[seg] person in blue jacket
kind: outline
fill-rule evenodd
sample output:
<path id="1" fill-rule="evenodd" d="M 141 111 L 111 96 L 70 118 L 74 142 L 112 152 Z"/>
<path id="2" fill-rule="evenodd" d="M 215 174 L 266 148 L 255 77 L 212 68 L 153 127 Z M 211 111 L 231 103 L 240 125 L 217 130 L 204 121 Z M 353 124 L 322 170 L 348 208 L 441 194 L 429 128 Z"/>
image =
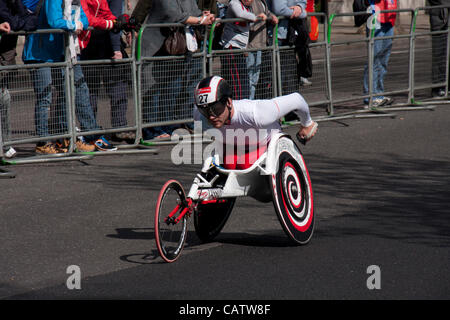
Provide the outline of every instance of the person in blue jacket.
<path id="1" fill-rule="evenodd" d="M 25 5 L 32 11 L 38 10 L 38 29 L 61 29 L 71 32 L 68 38 L 68 53 L 73 61 L 78 60 L 79 48 L 77 36 L 82 30 L 86 30 L 89 25 L 88 20 L 82 8 L 79 0 L 45 0 L 41 3 L 37 0 L 23 0 Z M 31 71 L 34 90 L 36 95 L 35 118 L 36 134 L 41 137 L 49 137 L 49 117 L 52 100 L 52 82 L 58 91 L 57 108 L 58 119 L 56 119 L 57 133 L 67 133 L 66 94 L 63 84 L 64 74 L 63 68 L 42 67 Z M 28 64 L 66 61 L 66 48 L 64 42 L 64 34 L 58 33 L 49 34 L 45 33 L 27 35 L 23 52 L 23 61 Z M 89 99 L 89 90 L 80 65 L 73 65 L 75 89 L 75 112 L 82 131 L 87 131 L 100 129 L 96 121 Z M 76 140 L 76 150 L 81 151 L 92 151 L 96 149 L 102 151 L 117 150 L 102 136 L 85 136 L 83 140 Z M 66 139 L 61 142 L 46 141 L 38 143 L 35 151 L 40 154 L 50 154 L 67 152 L 68 140 Z"/>

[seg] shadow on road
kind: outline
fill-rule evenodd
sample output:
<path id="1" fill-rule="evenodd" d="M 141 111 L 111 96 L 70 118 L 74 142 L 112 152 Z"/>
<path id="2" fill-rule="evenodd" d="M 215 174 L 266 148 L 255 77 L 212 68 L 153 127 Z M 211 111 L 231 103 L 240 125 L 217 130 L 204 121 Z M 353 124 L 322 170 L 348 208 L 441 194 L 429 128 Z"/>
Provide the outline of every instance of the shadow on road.
<path id="1" fill-rule="evenodd" d="M 327 212 L 327 220 L 332 218 L 333 222 L 320 224 L 317 234 L 321 237 L 336 237 L 362 235 L 367 235 L 438 247 L 450 247 L 450 161 L 420 160 L 386 154 L 374 159 L 369 160 L 337 159 L 323 157 L 308 156 L 308 162 L 318 210 L 319 220 L 321 212 Z M 321 201 L 321 197 L 325 197 L 327 201 Z M 348 223 L 349 219 L 353 222 Z"/>

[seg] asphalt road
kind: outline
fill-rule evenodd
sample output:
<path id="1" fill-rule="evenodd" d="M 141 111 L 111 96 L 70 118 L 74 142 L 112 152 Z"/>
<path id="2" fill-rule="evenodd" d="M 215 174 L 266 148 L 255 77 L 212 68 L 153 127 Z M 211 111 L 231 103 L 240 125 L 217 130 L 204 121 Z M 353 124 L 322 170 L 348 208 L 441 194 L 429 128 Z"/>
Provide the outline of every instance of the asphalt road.
<path id="1" fill-rule="evenodd" d="M 82 162 L 15 166 L 16 178 L 0 181 L 2 187 L 0 237 L 0 298 L 7 299 L 291 299 L 450 299 L 450 181 L 450 108 L 442 106 L 432 111 L 396 112 L 397 117 L 321 122 L 317 136 L 302 150 L 310 171 L 314 191 L 317 216 L 315 234 L 307 246 L 291 246 L 281 228 L 271 204 L 263 204 L 247 198 L 239 199 L 229 221 L 214 243 L 199 244 L 191 222 L 187 246 L 180 259 L 172 264 L 163 263 L 157 253 L 154 239 L 153 218 L 155 204 L 160 187 L 169 178 L 179 179 L 188 189 L 194 175 L 199 169 L 198 165 L 174 166 L 170 159 L 171 147 L 161 147 L 159 154 L 105 156 Z M 69 290 L 66 284 L 68 278 L 67 267 L 77 265 L 81 271 L 81 289 Z M 368 266 L 379 266 L 381 289 L 368 290 Z"/>

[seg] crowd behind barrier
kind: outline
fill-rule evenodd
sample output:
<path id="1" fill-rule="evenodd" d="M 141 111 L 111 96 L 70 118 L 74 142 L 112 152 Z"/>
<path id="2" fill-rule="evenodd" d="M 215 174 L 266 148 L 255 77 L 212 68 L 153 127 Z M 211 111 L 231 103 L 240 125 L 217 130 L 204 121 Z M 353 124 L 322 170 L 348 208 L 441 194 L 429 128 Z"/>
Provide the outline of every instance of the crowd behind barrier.
<path id="1" fill-rule="evenodd" d="M 94 135 L 117 135 L 125 133 L 129 144 L 121 147 L 115 152 L 125 152 L 135 147 L 137 153 L 146 150 L 146 128 L 174 128 L 182 125 L 189 129 L 192 118 L 194 87 L 199 80 L 208 75 L 219 74 L 232 83 L 235 97 L 258 99 L 268 99 L 299 90 L 310 105 L 324 111 L 325 115 L 316 118 L 332 119 L 349 113 L 347 108 L 339 109 L 348 102 L 355 101 L 361 106 L 352 112 L 371 112 L 377 97 L 399 94 L 407 94 L 403 105 L 414 105 L 417 91 L 426 89 L 445 99 L 448 98 L 449 57 L 448 25 L 438 30 L 417 30 L 417 18 L 434 10 L 448 10 L 449 6 L 380 11 L 402 15 L 402 24 L 409 27 L 400 34 L 387 34 L 377 38 L 373 29 L 354 40 L 339 36 L 339 18 L 358 15 L 359 13 L 334 14 L 329 17 L 322 13 L 310 13 L 309 17 L 318 17 L 321 21 L 318 40 L 307 44 L 312 58 L 312 75 L 308 78 L 299 76 L 297 69 L 299 64 L 297 48 L 285 39 L 279 39 L 278 26 L 285 18 L 279 17 L 278 23 L 269 28 L 271 36 L 265 39 L 267 45 L 239 48 L 231 46 L 226 48 L 216 46 L 214 39 L 219 38 L 225 24 L 235 25 L 249 21 L 244 19 L 218 19 L 209 27 L 200 26 L 197 36 L 202 38 L 195 51 L 180 55 L 159 54 L 146 55 L 145 32 L 183 28 L 187 25 L 176 23 L 144 24 L 133 39 L 127 57 L 125 51 L 120 59 L 71 59 L 69 52 L 70 32 L 55 29 L 10 33 L 18 35 L 63 34 L 64 40 L 65 60 L 58 62 L 34 63 L 0 66 L 0 73 L 8 77 L 8 97 L 2 92 L 0 154 L 5 164 L 12 163 L 5 153 L 7 147 L 58 139 L 69 141 L 64 157 L 73 156 L 79 139 Z M 51 79 L 49 108 L 48 133 L 38 132 L 37 109 L 35 105 L 37 96 L 35 74 L 45 69 Z M 374 87 L 374 69 L 379 68 L 374 63 L 374 55 L 379 42 L 387 40 L 393 48 L 384 87 L 380 92 Z M 77 75 L 77 68 L 81 68 L 90 93 L 89 100 L 97 125 L 90 127 L 79 123 L 85 120 L 78 107 L 80 97 L 77 93 L 80 79 Z M 38 161 L 45 161 L 62 155 L 39 156 Z M 363 82 L 365 68 L 368 78 L 365 92 Z M 410 20 L 405 25 L 404 15 Z M 15 163 L 20 163 L 20 156 Z"/>

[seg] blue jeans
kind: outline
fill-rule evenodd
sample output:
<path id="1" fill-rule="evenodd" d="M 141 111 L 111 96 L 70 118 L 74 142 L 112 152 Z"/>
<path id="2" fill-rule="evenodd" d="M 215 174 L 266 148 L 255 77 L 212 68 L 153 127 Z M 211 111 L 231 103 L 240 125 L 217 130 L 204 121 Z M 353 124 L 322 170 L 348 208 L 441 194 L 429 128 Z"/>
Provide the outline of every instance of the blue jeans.
<path id="1" fill-rule="evenodd" d="M 253 100 L 255 98 L 256 90 L 257 85 L 259 80 L 262 60 L 262 52 L 260 51 L 255 51 L 253 52 L 249 52 L 247 58 L 247 66 L 249 81 L 249 89 L 250 93 L 249 95 L 249 99 Z"/>
<path id="2" fill-rule="evenodd" d="M 60 129 L 59 132 L 67 132 L 67 121 L 66 98 L 65 88 L 63 84 L 64 74 L 64 69 L 53 69 L 49 67 L 44 67 L 31 71 L 32 80 L 36 97 L 35 112 L 35 118 L 36 134 L 41 137 L 49 136 L 49 115 L 52 102 L 52 83 L 54 84 L 59 94 L 56 104 L 56 112 L 58 116 L 57 122 Z M 73 66 L 74 73 L 75 91 L 75 110 L 76 116 L 80 124 L 82 131 L 93 130 L 99 129 L 90 102 L 89 90 L 80 65 Z M 93 140 L 95 137 L 88 135 L 87 140 Z"/>
<path id="3" fill-rule="evenodd" d="M 384 93 L 384 79 L 387 69 L 392 47 L 392 39 L 385 39 L 381 40 L 374 40 L 373 65 L 373 93 L 375 94 Z M 374 37 L 393 36 L 394 32 L 393 26 L 389 23 L 382 23 L 380 29 L 375 30 Z M 365 95 L 369 93 L 369 82 L 368 65 L 366 65 L 364 71 L 364 84 L 363 91 Z M 367 35 L 370 35 L 371 30 L 366 29 Z M 384 96 L 374 96 L 374 98 L 381 98 Z M 369 101 L 365 98 L 365 102 Z"/>

